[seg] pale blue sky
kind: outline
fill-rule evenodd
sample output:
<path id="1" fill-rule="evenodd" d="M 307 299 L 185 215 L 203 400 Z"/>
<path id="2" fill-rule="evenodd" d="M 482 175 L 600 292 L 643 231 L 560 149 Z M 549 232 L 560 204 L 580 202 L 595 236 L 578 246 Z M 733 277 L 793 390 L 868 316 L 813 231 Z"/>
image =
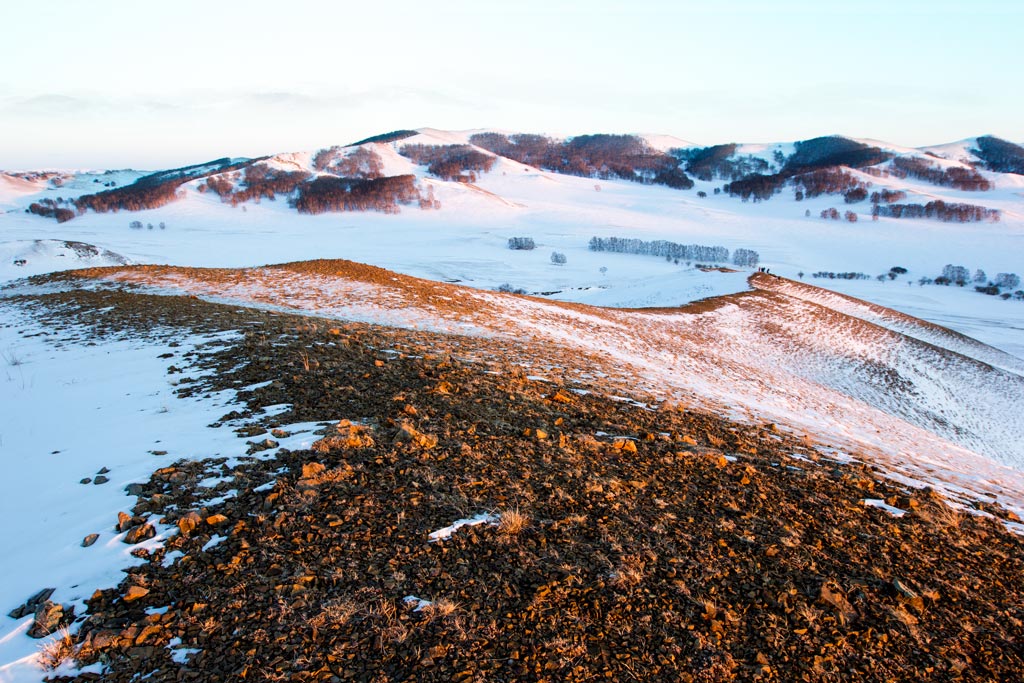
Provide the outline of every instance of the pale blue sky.
<path id="1" fill-rule="evenodd" d="M 518 0 L 507 4 L 455 0 L 427 2 L 195 1 L 160 3 L 119 0 L 3 1 L 0 16 L 0 168 L 165 166 L 223 156 L 249 156 L 345 143 L 390 129 L 429 126 L 448 129 L 489 127 L 563 135 L 593 132 L 658 132 L 701 143 L 793 140 L 833 132 L 914 146 L 940 143 L 986 133 L 1024 142 L 1024 93 L 1019 54 L 1024 24 L 1024 3 L 987 0 L 951 2 L 945 0 L 716 2 Z"/>

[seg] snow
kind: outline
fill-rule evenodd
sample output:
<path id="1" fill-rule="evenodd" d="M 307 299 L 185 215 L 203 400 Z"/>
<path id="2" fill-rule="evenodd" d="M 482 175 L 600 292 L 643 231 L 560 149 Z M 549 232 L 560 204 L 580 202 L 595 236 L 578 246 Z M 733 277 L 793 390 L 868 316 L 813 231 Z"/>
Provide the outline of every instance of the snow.
<path id="1" fill-rule="evenodd" d="M 115 586 L 123 577 L 122 569 L 142 562 L 129 553 L 138 547 L 155 548 L 178 530 L 151 519 L 158 536 L 136 546 L 124 544 L 114 528 L 118 512 L 131 509 L 136 500 L 125 493 L 126 484 L 146 481 L 154 470 L 184 458 L 244 456 L 247 445 L 228 428 L 208 428 L 228 411 L 235 392 L 221 392 L 204 399 L 179 399 L 166 369 L 201 344 L 230 336 L 175 336 L 180 346 L 147 339 L 99 340 L 80 329 L 48 329 L 0 299 L 0 436 L 0 516 L 7 521 L 0 529 L 0 683 L 39 681 L 43 674 L 35 659 L 41 642 L 24 636 L 33 617 L 15 621 L 5 615 L 43 587 L 55 587 L 53 601 L 73 605 L 79 615 L 85 611 L 84 601 L 98 588 Z M 286 425 L 293 435 L 279 442 L 292 447 L 312 443 L 314 425 Z M 106 466 L 108 482 L 100 485 L 78 483 Z M 96 532 L 100 538 L 89 548 L 80 547 L 83 537 Z M 164 563 L 171 564 L 182 553 L 169 553 Z M 164 360 L 156 357 L 169 352 L 175 355 Z M 153 456 L 152 451 L 166 451 L 167 455 Z"/>
<path id="2" fill-rule="evenodd" d="M 479 513 L 471 518 L 458 519 L 451 525 L 430 533 L 428 537 L 430 542 L 436 542 L 450 538 L 458 529 L 467 526 L 474 526 L 482 524 L 497 524 L 498 517 L 489 513 Z"/>
<path id="3" fill-rule="evenodd" d="M 886 504 L 884 500 L 878 499 L 863 499 L 862 502 L 866 507 L 874 507 L 883 510 L 896 517 L 901 517 L 905 515 L 906 511 L 896 507 Z"/>

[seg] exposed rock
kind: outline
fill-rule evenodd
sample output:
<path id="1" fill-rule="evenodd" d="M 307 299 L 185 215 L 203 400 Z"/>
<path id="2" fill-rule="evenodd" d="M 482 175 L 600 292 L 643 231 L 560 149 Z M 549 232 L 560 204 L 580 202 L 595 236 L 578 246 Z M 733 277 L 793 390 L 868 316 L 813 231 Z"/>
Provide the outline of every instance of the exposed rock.
<path id="1" fill-rule="evenodd" d="M 818 598 L 819 602 L 832 608 L 838 613 L 841 623 L 846 623 L 857 617 L 857 612 L 849 602 L 842 590 L 835 582 L 826 581 L 821 586 Z"/>
<path id="2" fill-rule="evenodd" d="M 195 530 L 203 521 L 198 512 L 190 511 L 178 519 L 177 524 L 181 534 L 185 537 L 190 536 L 193 530 Z"/>
<path id="3" fill-rule="evenodd" d="M 100 474 L 93 479 L 93 485 L 100 485 L 109 482 L 109 478 Z"/>
<path id="4" fill-rule="evenodd" d="M 24 617 L 35 613 L 41 604 L 46 602 L 56 589 L 54 588 L 44 588 L 29 598 L 20 606 L 9 612 L 8 616 L 15 619 L 20 619 Z"/>
<path id="5" fill-rule="evenodd" d="M 136 544 L 149 539 L 156 535 L 156 531 L 152 524 L 147 523 L 134 527 L 128 531 L 123 540 L 125 544 Z"/>
<path id="6" fill-rule="evenodd" d="M 431 449 L 437 446 L 438 442 L 438 437 L 433 434 L 422 433 L 416 429 L 408 422 L 403 422 L 400 426 L 394 441 L 399 444 L 408 443 L 425 450 Z"/>
<path id="7" fill-rule="evenodd" d="M 372 429 L 367 426 L 354 424 L 347 420 L 338 423 L 334 429 L 334 433 L 318 440 L 311 447 L 314 452 L 325 453 L 335 450 L 362 448 L 368 448 L 373 446 L 375 442 L 372 436 Z"/>
<path id="8" fill-rule="evenodd" d="M 38 639 L 49 635 L 70 622 L 74 617 L 74 609 L 70 607 L 66 608 L 61 605 L 46 600 L 36 609 L 34 622 L 27 633 L 30 637 Z"/>
<path id="9" fill-rule="evenodd" d="M 81 547 L 88 547 L 94 544 L 99 538 L 99 534 L 95 533 L 90 533 L 84 537 L 81 543 Z"/>
<path id="10" fill-rule="evenodd" d="M 128 587 L 124 595 L 124 600 L 127 602 L 132 602 L 146 596 L 151 592 L 146 588 L 141 586 L 133 585 Z"/>

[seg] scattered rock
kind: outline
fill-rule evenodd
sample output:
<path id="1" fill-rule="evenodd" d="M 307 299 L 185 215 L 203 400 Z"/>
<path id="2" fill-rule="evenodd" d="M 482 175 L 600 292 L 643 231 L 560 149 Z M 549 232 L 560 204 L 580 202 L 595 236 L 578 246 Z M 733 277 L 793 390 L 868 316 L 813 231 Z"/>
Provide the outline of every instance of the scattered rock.
<path id="1" fill-rule="evenodd" d="M 94 544 L 99 538 L 99 534 L 95 533 L 90 533 L 84 537 L 81 543 L 81 547 L 88 547 Z"/>
<path id="2" fill-rule="evenodd" d="M 56 589 L 54 588 L 44 588 L 29 598 L 20 606 L 9 612 L 8 616 L 15 619 L 20 619 L 35 613 L 41 604 L 46 602 Z"/>
<path id="3" fill-rule="evenodd" d="M 80 480 L 80 484 L 88 484 L 92 482 L 92 478 L 91 477 L 87 477 Z"/>
<path id="4" fill-rule="evenodd" d="M 841 623 L 845 624 L 857 617 L 856 611 L 847 599 L 841 588 L 836 583 L 829 581 L 825 581 L 821 586 L 818 598 L 819 602 L 830 607 L 838 613 Z"/>
<path id="5" fill-rule="evenodd" d="M 104 475 L 102 474 L 107 474 L 111 471 L 106 467 L 102 467 L 101 469 L 97 471 L 97 474 Z"/>
<path id="6" fill-rule="evenodd" d="M 62 605 L 51 602 L 47 600 L 38 607 L 35 613 L 35 620 L 26 634 L 30 637 L 38 639 L 48 636 L 74 619 L 74 609 L 70 607 L 66 608 Z"/>
<path id="7" fill-rule="evenodd" d="M 128 588 L 124 595 L 124 600 L 127 602 L 133 602 L 146 596 L 151 592 L 146 588 L 141 586 L 133 585 L 128 587 Z"/>
<path id="8" fill-rule="evenodd" d="M 210 526 L 219 526 L 224 524 L 228 522 L 229 518 L 225 515 L 221 514 L 214 514 L 206 518 L 206 524 Z"/>
<path id="9" fill-rule="evenodd" d="M 438 436 L 431 434 L 423 433 L 417 430 L 409 422 L 403 422 L 400 427 L 394 439 L 395 443 L 409 443 L 421 449 L 427 450 L 436 447 L 438 443 Z"/>
<path id="10" fill-rule="evenodd" d="M 127 544 L 136 544 L 149 539 L 156 535 L 156 531 L 152 524 L 147 523 L 135 527 L 129 530 L 122 541 Z"/>
<path id="11" fill-rule="evenodd" d="M 109 482 L 109 478 L 103 475 L 99 475 L 94 478 L 93 483 L 95 485 L 100 485 Z"/>
<path id="12" fill-rule="evenodd" d="M 190 511 L 177 520 L 177 525 L 181 534 L 186 538 L 190 536 L 192 532 L 203 522 L 202 518 L 198 512 Z"/>

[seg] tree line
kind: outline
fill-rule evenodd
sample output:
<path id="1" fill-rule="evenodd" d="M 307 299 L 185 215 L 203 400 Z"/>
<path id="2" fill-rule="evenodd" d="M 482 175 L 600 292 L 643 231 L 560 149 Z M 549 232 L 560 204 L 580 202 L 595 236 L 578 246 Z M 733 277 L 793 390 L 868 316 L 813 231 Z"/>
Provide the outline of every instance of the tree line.
<path id="1" fill-rule="evenodd" d="M 935 200 L 923 205 L 919 204 L 894 204 L 884 205 L 876 204 L 872 206 L 872 216 L 876 221 L 879 216 L 895 218 L 930 218 L 946 222 L 957 222 L 961 223 L 989 221 L 998 222 L 1001 216 L 1001 211 L 982 206 L 962 203 L 947 203 L 941 200 Z"/>
<path id="2" fill-rule="evenodd" d="M 298 193 L 291 205 L 301 213 L 316 214 L 328 212 L 355 211 L 378 211 L 386 213 L 397 213 L 401 204 L 421 203 L 421 197 L 416 185 L 416 178 L 411 174 L 370 179 L 346 178 L 324 175 L 298 186 Z"/>
<path id="3" fill-rule="evenodd" d="M 417 164 L 426 166 L 431 174 L 444 180 L 466 182 L 477 182 L 477 172 L 485 173 L 490 171 L 497 159 L 493 156 L 482 152 L 469 145 L 431 145 L 409 144 L 400 148 L 399 153 Z"/>
<path id="4" fill-rule="evenodd" d="M 965 191 L 990 191 L 993 185 L 981 175 L 977 170 L 959 167 L 943 168 L 934 166 L 925 160 L 918 158 L 897 157 L 893 159 L 889 170 L 890 174 L 899 178 L 913 177 L 938 186 L 949 187 Z"/>
<path id="5" fill-rule="evenodd" d="M 497 133 L 484 133 L 471 136 L 469 142 L 478 147 L 521 163 L 563 174 L 602 179 L 621 179 L 647 184 L 656 184 L 678 189 L 691 189 L 694 183 L 680 167 L 680 160 L 671 155 L 652 148 L 640 137 L 629 135 L 596 134 L 578 136 L 562 141 L 531 134 L 517 134 L 509 136 Z"/>
<path id="6" fill-rule="evenodd" d="M 730 259 L 729 250 L 721 246 L 711 246 L 692 244 L 686 245 L 663 240 L 648 241 L 632 238 L 611 237 L 603 238 L 594 236 L 590 241 L 588 247 L 592 251 L 660 256 L 672 260 L 700 261 L 714 263 L 728 263 Z M 747 249 L 737 249 L 733 256 L 733 263 L 742 266 L 755 267 L 759 261 L 759 252 Z"/>

